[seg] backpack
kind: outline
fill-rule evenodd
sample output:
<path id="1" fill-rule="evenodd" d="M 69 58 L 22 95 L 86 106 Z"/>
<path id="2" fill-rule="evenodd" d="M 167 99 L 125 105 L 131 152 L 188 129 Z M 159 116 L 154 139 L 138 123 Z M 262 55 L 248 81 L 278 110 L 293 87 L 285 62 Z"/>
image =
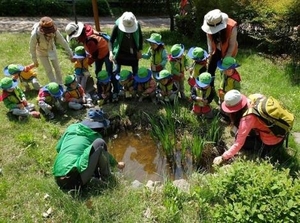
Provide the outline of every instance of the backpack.
<path id="1" fill-rule="evenodd" d="M 287 110 L 279 101 L 271 96 L 270 97 L 266 97 L 260 94 L 253 94 L 248 97 L 251 101 L 251 105 L 249 109 L 245 112 L 243 116 L 250 114 L 254 114 L 260 118 L 267 126 L 274 135 L 277 136 L 287 137 L 293 126 L 294 120 L 294 115 Z"/>

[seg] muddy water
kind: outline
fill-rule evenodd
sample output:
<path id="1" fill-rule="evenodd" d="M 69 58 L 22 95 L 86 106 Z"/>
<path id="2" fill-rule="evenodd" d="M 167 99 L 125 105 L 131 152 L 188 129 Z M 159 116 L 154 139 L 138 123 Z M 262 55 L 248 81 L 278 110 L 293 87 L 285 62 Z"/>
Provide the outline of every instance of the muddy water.
<path id="1" fill-rule="evenodd" d="M 138 180 L 144 183 L 150 180 L 157 181 L 161 181 L 169 175 L 168 171 L 168 167 L 165 159 L 163 155 L 159 151 L 157 144 L 154 142 L 149 133 L 138 132 L 138 133 L 127 132 L 123 132 L 116 135 L 109 141 L 108 146 L 110 153 L 119 161 L 125 162 L 126 166 L 123 172 L 125 179 L 130 180 Z"/>

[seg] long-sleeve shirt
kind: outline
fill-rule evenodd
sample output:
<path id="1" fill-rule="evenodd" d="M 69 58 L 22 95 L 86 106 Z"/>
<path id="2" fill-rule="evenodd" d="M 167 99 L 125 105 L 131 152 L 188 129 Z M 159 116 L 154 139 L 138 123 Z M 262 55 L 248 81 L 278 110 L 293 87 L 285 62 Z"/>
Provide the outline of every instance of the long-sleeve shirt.
<path id="1" fill-rule="evenodd" d="M 279 143 L 283 140 L 283 139 L 284 138 L 273 135 L 269 129 L 263 121 L 259 119 L 260 118 L 253 114 L 249 114 L 249 115 L 242 117 L 238 128 L 238 133 L 236 139 L 234 143 L 230 148 L 229 150 L 223 153 L 222 157 L 226 160 L 234 156 L 241 149 L 244 144 L 247 137 L 252 129 L 256 131 L 256 133 L 258 133 L 260 138 L 264 144 L 269 145 L 275 145 Z"/>
<path id="2" fill-rule="evenodd" d="M 40 32 L 39 29 L 38 22 L 34 27 L 31 33 L 30 42 L 30 52 L 33 63 L 37 63 L 37 58 L 38 56 L 45 57 L 49 56 L 49 52 L 54 52 L 53 56 L 57 57 L 56 46 L 57 43 L 61 45 L 65 50 L 71 59 L 73 55 L 73 53 L 67 42 L 62 35 L 59 30 L 56 30 L 56 31 L 51 38 L 48 37 Z"/>

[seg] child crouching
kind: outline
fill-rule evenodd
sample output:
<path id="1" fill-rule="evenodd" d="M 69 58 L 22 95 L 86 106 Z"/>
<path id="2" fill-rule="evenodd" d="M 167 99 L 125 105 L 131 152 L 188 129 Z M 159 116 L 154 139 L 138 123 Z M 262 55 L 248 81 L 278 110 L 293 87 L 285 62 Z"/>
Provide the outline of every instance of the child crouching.
<path id="1" fill-rule="evenodd" d="M 3 101 L 6 108 L 14 115 L 20 117 L 18 118 L 32 116 L 36 118 L 39 118 L 40 116 L 39 112 L 35 111 L 35 106 L 27 101 L 24 92 L 17 86 L 18 82 L 13 80 L 13 79 L 8 77 L 4 77 L 0 82 L 0 89 L 2 89 L 2 93 L 1 97 Z"/>
<path id="2" fill-rule="evenodd" d="M 79 110 L 83 108 L 83 107 L 87 107 L 89 108 L 94 107 L 92 103 L 92 100 L 87 93 L 86 95 L 85 92 L 83 88 L 77 81 L 75 75 L 67 75 L 65 79 L 65 82 L 66 90 L 64 94 L 64 101 L 68 103 L 68 107 L 75 110 Z"/>
<path id="3" fill-rule="evenodd" d="M 201 74 L 196 79 L 196 84 L 192 89 L 191 95 L 193 102 L 193 107 L 192 112 L 197 115 L 204 115 L 205 118 L 213 118 L 214 114 L 212 108 L 210 104 L 216 95 L 215 89 L 211 86 L 210 85 L 212 78 L 211 74 L 207 72 L 205 72 Z"/>

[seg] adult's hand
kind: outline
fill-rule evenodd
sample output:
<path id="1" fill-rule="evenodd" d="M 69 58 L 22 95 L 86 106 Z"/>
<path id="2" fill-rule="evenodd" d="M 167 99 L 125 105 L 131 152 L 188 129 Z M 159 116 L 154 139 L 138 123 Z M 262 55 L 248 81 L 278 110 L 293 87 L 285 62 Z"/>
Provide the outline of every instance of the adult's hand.
<path id="1" fill-rule="evenodd" d="M 213 164 L 218 165 L 220 165 L 223 161 L 223 157 L 221 156 L 216 157 L 213 161 Z"/>
<path id="2" fill-rule="evenodd" d="M 137 53 L 137 59 L 141 59 L 142 57 L 142 53 L 143 52 L 139 51 Z"/>
<path id="3" fill-rule="evenodd" d="M 117 168 L 120 169 L 124 169 L 125 165 L 125 163 L 123 162 L 118 162 Z"/>

